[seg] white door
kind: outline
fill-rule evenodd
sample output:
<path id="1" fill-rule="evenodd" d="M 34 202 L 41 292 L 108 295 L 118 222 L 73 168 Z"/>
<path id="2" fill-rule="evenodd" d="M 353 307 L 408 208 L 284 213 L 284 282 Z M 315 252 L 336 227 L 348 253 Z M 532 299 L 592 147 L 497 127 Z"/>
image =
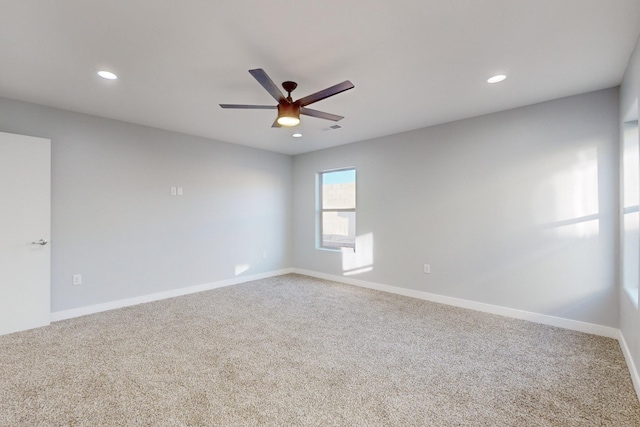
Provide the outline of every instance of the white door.
<path id="1" fill-rule="evenodd" d="M 51 140 L 5 133 L 0 133 L 0 335 L 50 324 L 50 254 L 51 178 Z"/>

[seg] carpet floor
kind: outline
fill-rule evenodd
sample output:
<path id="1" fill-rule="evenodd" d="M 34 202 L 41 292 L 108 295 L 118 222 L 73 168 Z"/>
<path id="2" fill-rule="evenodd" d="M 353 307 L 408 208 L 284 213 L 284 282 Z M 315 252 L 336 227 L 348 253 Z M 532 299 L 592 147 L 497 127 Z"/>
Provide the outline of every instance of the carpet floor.
<path id="1" fill-rule="evenodd" d="M 622 353 L 616 340 L 291 274 L 68 320 L 45 327 L 0 337 L 0 426 L 483 426 L 640 426 L 640 407 Z"/>

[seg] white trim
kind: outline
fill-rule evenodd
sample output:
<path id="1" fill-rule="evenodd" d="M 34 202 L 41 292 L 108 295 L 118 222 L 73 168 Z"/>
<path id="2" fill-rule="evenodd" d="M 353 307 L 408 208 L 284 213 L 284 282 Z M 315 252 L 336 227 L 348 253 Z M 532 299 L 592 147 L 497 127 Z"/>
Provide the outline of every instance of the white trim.
<path id="1" fill-rule="evenodd" d="M 625 339 L 622 331 L 620 331 L 618 339 L 624 356 L 628 366 L 633 384 L 637 395 L 640 401 L 640 376 L 638 371 L 636 367 Z"/>
<path id="2" fill-rule="evenodd" d="M 279 270 L 247 276 L 234 277 L 230 279 L 166 291 L 145 295 L 94 305 L 65 310 L 51 313 L 51 321 L 53 322 L 78 317 L 121 308 L 185 295 L 214 289 L 266 278 L 292 273 L 295 272 L 293 268 Z"/>
<path id="3" fill-rule="evenodd" d="M 448 305 L 524 320 L 581 332 L 617 339 L 619 338 L 619 330 L 616 328 L 557 317 L 499 306 L 462 299 L 414 290 L 392 286 L 334 275 L 301 269 L 294 269 L 295 273 L 342 283 L 376 290 L 425 300 Z"/>
<path id="4" fill-rule="evenodd" d="M 619 342 L 629 370 L 636 393 L 640 400 L 640 376 L 632 358 L 625 339 L 621 331 L 615 328 L 509 308 L 414 290 L 312 271 L 303 269 L 289 268 L 247 276 L 237 277 L 230 279 L 161 292 L 89 306 L 55 312 L 51 312 L 51 322 L 59 321 L 159 300 L 171 298 L 214 289 L 286 274 L 295 273 L 342 283 L 434 302 L 529 321 L 592 334 L 617 339 Z"/>

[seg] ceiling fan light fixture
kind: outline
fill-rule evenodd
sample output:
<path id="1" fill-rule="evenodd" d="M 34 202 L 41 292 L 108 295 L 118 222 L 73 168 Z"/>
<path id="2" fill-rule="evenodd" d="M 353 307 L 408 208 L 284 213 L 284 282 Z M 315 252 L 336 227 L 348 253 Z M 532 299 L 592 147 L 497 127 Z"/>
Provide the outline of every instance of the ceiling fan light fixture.
<path id="1" fill-rule="evenodd" d="M 297 125 L 300 123 L 300 119 L 296 117 L 284 116 L 280 116 L 282 117 L 278 117 L 277 121 L 279 125 L 291 127 Z"/>
<path id="2" fill-rule="evenodd" d="M 299 114 L 300 114 L 299 108 L 294 104 L 286 103 L 282 103 L 278 105 L 278 114 L 277 123 L 283 126 L 291 127 L 299 124 L 300 122 Z"/>

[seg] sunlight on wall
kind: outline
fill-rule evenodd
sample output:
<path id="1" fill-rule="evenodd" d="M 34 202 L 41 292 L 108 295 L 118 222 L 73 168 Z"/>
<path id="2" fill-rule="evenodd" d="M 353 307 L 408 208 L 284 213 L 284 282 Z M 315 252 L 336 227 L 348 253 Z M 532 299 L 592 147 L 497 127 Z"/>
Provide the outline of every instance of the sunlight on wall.
<path id="1" fill-rule="evenodd" d="M 355 275 L 374 270 L 373 269 L 373 233 L 367 233 L 367 234 L 356 236 L 355 251 L 354 251 L 349 248 L 343 249 L 342 253 L 343 275 Z"/>
<path id="2" fill-rule="evenodd" d="M 558 225 L 554 228 L 558 236 L 569 237 L 588 237 L 597 236 L 599 233 L 599 219 L 587 220 L 583 218 L 579 218 L 577 222 L 569 224 L 562 225 Z"/>
<path id="3" fill-rule="evenodd" d="M 248 264 L 239 264 L 235 266 L 235 275 L 237 276 L 249 270 L 250 269 L 250 265 Z"/>
<path id="4" fill-rule="evenodd" d="M 542 268 L 548 268 L 552 271 L 563 271 L 565 265 L 578 266 L 589 258 L 598 244 L 594 238 L 599 236 L 600 230 L 598 147 L 598 142 L 583 141 L 582 148 L 571 151 L 564 151 L 545 160 L 547 178 L 536 187 L 533 198 L 536 223 L 548 234 L 545 244 L 540 246 L 534 262 Z M 599 280 L 585 273 L 582 277 L 579 272 L 575 280 L 562 280 L 562 286 L 558 286 L 558 282 L 540 283 L 541 295 L 554 294 L 553 305 L 546 299 L 539 299 L 540 310 L 548 310 L 562 315 L 588 305 L 610 294 L 609 283 L 605 280 Z M 567 250 L 567 245 L 571 245 L 571 250 Z"/>
<path id="5" fill-rule="evenodd" d="M 540 185 L 536 194 L 536 205 L 538 219 L 544 226 L 553 230 L 560 237 L 591 237 L 599 234 L 599 212 L 597 148 L 590 148 L 576 153 L 574 161 L 565 169 L 556 173 L 546 182 Z"/>

